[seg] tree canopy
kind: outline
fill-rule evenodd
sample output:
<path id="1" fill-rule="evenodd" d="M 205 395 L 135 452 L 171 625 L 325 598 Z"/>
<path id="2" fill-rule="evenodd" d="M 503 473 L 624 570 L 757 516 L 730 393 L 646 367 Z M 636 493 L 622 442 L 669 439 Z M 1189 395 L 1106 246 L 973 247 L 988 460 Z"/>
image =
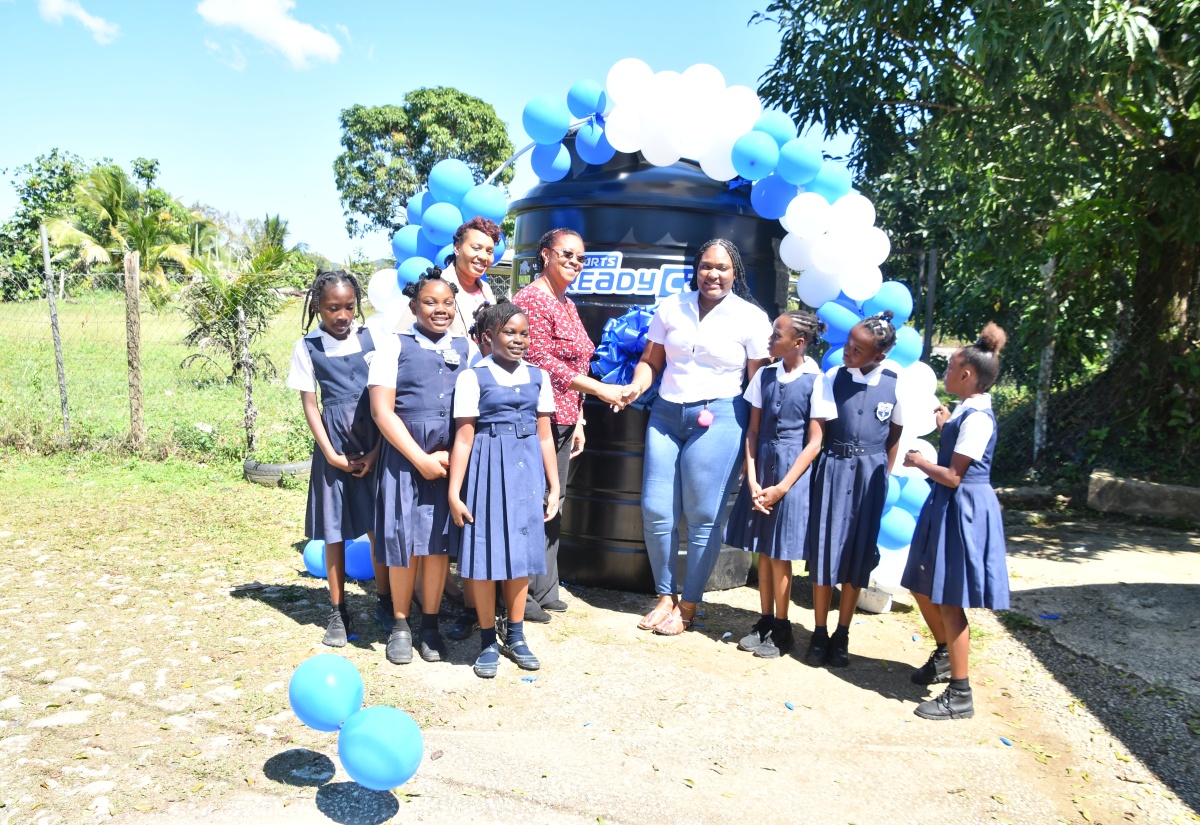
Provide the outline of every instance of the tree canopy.
<path id="1" fill-rule="evenodd" d="M 355 105 L 340 112 L 343 151 L 334 162 L 334 173 L 351 238 L 375 230 L 395 231 L 406 223 L 404 205 L 425 183 L 430 170 L 440 160 L 452 157 L 464 161 L 473 171 L 477 182 L 481 182 L 514 153 L 506 126 L 489 103 L 450 87 L 420 88 L 406 95 L 401 105 L 366 106 Z M 510 167 L 499 178 L 503 184 L 511 181 L 513 173 Z"/>

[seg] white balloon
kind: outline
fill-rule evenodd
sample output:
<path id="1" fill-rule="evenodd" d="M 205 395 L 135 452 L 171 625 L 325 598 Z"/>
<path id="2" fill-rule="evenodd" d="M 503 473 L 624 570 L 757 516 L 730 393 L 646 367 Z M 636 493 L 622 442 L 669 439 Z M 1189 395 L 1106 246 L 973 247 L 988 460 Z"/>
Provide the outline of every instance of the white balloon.
<path id="1" fill-rule="evenodd" d="M 828 273 L 838 273 L 850 263 L 851 251 L 846 245 L 844 236 L 834 233 L 825 233 L 815 238 L 812 250 L 813 265 L 817 268 Z"/>
<path id="2" fill-rule="evenodd" d="M 640 150 L 645 160 L 655 166 L 669 166 L 679 161 L 681 156 L 674 147 L 669 135 L 661 131 L 656 131 L 649 135 Z"/>
<path id="3" fill-rule="evenodd" d="M 889 369 L 898 376 L 902 375 L 904 368 L 897 362 L 890 358 L 886 358 L 880 363 L 880 367 L 884 369 Z"/>
<path id="4" fill-rule="evenodd" d="M 719 121 L 718 129 L 724 134 L 739 137 L 751 129 L 762 112 L 762 104 L 757 94 L 750 88 L 743 86 L 732 86 L 725 89 L 718 111 Z"/>
<path id="5" fill-rule="evenodd" d="M 934 371 L 929 365 L 921 361 L 917 361 L 899 372 L 899 379 L 897 385 L 897 393 L 908 395 L 928 397 L 936 397 L 938 380 Z"/>
<path id="6" fill-rule="evenodd" d="M 922 438 L 917 438 L 909 442 L 907 447 L 902 443 L 900 446 L 900 451 L 898 455 L 897 463 L 900 463 L 901 457 L 906 450 L 916 450 L 929 461 L 936 464 L 937 462 L 937 450 L 927 441 Z"/>
<path id="7" fill-rule="evenodd" d="M 373 314 L 365 320 L 364 325 L 372 334 L 373 338 L 377 341 L 387 340 L 387 336 L 395 334 L 397 330 L 402 302 L 396 301 L 388 312 L 381 311 Z"/>
<path id="8" fill-rule="evenodd" d="M 859 302 L 863 302 L 874 296 L 882 284 L 883 276 L 879 266 L 850 265 L 842 269 L 840 273 L 840 280 L 843 292 L 850 298 Z"/>
<path id="9" fill-rule="evenodd" d="M 840 289 L 836 275 L 824 272 L 815 268 L 808 268 L 797 278 L 797 295 L 801 302 L 813 308 L 818 308 L 825 303 L 833 300 L 838 296 Z"/>
<path id="10" fill-rule="evenodd" d="M 395 301 L 403 297 L 396 270 L 389 268 L 377 271 L 370 279 L 368 285 L 368 299 L 374 309 L 378 312 L 386 312 L 387 308 Z"/>
<path id="11" fill-rule="evenodd" d="M 797 195 L 789 204 L 787 210 L 787 218 L 790 231 L 795 233 L 801 237 L 810 238 L 816 238 L 826 231 L 830 219 L 831 207 L 824 197 L 816 193 L 807 192 Z"/>
<path id="12" fill-rule="evenodd" d="M 870 200 L 859 193 L 852 192 L 838 199 L 830 208 L 831 221 L 833 225 L 849 228 L 858 228 L 865 229 L 874 225 L 876 215 L 876 210 Z"/>
<path id="13" fill-rule="evenodd" d="M 633 153 L 640 150 L 645 140 L 645 132 L 641 114 L 635 106 L 617 105 L 605 120 L 604 130 L 610 144 L 618 151 L 629 153 Z"/>
<path id="14" fill-rule="evenodd" d="M 880 548 L 880 561 L 871 576 L 872 583 L 875 588 L 893 596 L 903 593 L 904 589 L 900 583 L 908 558 L 909 548 L 905 547 L 897 551 Z"/>
<path id="15" fill-rule="evenodd" d="M 606 78 L 606 89 L 608 97 L 614 104 L 632 103 L 640 99 L 644 94 L 654 73 L 648 64 L 638 58 L 625 58 L 613 65 Z"/>
<path id="16" fill-rule="evenodd" d="M 936 429 L 936 418 L 934 412 L 939 403 L 937 396 L 915 393 L 908 393 L 902 392 L 898 381 L 897 388 L 897 396 L 904 410 L 904 422 L 903 429 L 904 437 L 910 437 L 914 439 L 928 435 Z"/>
<path id="17" fill-rule="evenodd" d="M 812 240 L 802 238 L 794 234 L 788 234 L 780 241 L 779 252 L 780 259 L 790 270 L 802 272 L 813 267 L 811 255 Z"/>
<path id="18" fill-rule="evenodd" d="M 864 263 L 879 266 L 885 262 L 891 251 L 891 243 L 886 232 L 880 228 L 872 226 L 866 229 L 860 236 L 856 245 L 858 250 L 857 257 Z"/>
<path id="19" fill-rule="evenodd" d="M 786 232 L 791 232 L 790 224 L 787 219 L 787 215 L 786 214 L 780 218 L 779 222 Z"/>
<path id="20" fill-rule="evenodd" d="M 720 71 L 714 66 L 707 64 L 696 64 L 683 71 L 683 77 L 684 81 L 694 94 L 702 100 L 716 102 L 717 96 L 723 93 L 726 87 L 725 79 Z"/>
<path id="21" fill-rule="evenodd" d="M 728 181 L 737 176 L 737 171 L 732 162 L 732 146 L 736 138 L 720 139 L 705 153 L 699 159 L 701 168 L 709 178 L 720 181 Z"/>

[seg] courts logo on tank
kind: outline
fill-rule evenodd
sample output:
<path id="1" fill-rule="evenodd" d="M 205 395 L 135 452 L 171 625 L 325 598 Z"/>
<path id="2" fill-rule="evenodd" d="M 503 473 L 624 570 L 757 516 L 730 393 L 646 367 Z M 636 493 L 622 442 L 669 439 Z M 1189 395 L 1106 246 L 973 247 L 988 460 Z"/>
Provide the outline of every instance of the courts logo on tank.
<path id="1" fill-rule="evenodd" d="M 682 264 L 665 264 L 658 268 L 631 268 L 623 266 L 623 257 L 621 252 L 587 252 L 583 269 L 568 290 L 568 294 L 583 295 L 601 294 L 646 296 L 660 299 L 687 291 L 692 272 L 691 266 Z"/>

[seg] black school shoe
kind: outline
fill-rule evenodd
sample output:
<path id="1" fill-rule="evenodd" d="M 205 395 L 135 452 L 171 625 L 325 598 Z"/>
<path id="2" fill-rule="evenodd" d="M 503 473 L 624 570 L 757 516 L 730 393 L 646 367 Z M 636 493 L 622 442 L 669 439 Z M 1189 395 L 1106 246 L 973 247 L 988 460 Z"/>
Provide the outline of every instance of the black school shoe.
<path id="1" fill-rule="evenodd" d="M 763 645 L 772 626 L 772 619 L 763 615 L 753 626 L 750 633 L 738 641 L 737 648 L 741 651 L 754 652 Z"/>
<path id="2" fill-rule="evenodd" d="M 761 645 L 753 651 L 755 657 L 767 659 L 779 658 L 790 650 L 794 643 L 794 639 L 791 625 L 789 621 L 775 619 L 772 623 Z"/>
<path id="3" fill-rule="evenodd" d="M 948 651 L 941 651 L 935 650 L 924 665 L 913 672 L 910 677 L 913 684 L 924 686 L 949 682 L 951 677 L 951 671 Z"/>
<path id="4" fill-rule="evenodd" d="M 821 667 L 825 665 L 829 658 L 830 639 L 826 632 L 819 634 L 814 633 L 811 639 L 804 658 L 805 663 L 812 667 Z"/>
<path id="5" fill-rule="evenodd" d="M 850 662 L 848 654 L 848 634 L 840 633 L 835 632 L 830 638 L 829 650 L 827 663 L 830 667 L 841 668 L 849 667 Z"/>
<path id="6" fill-rule="evenodd" d="M 962 719 L 968 719 L 974 716 L 973 702 L 971 689 L 960 690 L 948 686 L 940 696 L 922 703 L 915 708 L 914 714 L 923 719 L 938 721 Z"/>
<path id="7" fill-rule="evenodd" d="M 558 599 L 549 601 L 541 606 L 543 610 L 554 612 L 565 612 L 569 609 L 567 603 Z"/>
<path id="8" fill-rule="evenodd" d="M 423 629 L 420 636 L 419 651 L 421 658 L 427 662 L 439 662 L 448 657 L 448 650 L 437 627 Z"/>
<path id="9" fill-rule="evenodd" d="M 550 614 L 533 602 L 527 602 L 524 612 L 523 621 L 538 623 L 548 623 L 552 620 Z"/>
<path id="10" fill-rule="evenodd" d="M 333 608 L 330 614 L 326 631 L 322 641 L 324 645 L 337 648 L 346 646 L 351 630 L 351 620 L 347 609 L 344 604 Z"/>
<path id="11" fill-rule="evenodd" d="M 413 643 L 411 631 L 406 624 L 403 628 L 399 627 L 394 627 L 389 636 L 386 648 L 385 655 L 388 661 L 394 664 L 406 664 L 411 663 L 413 656 Z"/>

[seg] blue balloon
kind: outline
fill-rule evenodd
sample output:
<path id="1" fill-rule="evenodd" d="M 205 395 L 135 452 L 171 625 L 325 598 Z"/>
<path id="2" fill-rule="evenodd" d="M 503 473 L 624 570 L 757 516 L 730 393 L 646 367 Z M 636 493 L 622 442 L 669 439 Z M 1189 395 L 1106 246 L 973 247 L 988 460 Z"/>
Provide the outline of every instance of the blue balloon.
<path id="1" fill-rule="evenodd" d="M 888 480 L 888 487 L 885 500 L 885 509 L 894 505 L 900 497 L 902 485 L 899 477 L 893 475 L 889 475 Z"/>
<path id="2" fill-rule="evenodd" d="M 440 161 L 431 168 L 428 180 L 429 190 L 437 202 L 448 204 L 456 207 L 460 204 L 463 197 L 475 184 L 474 174 L 465 162 L 454 158 L 448 158 Z M 430 204 L 423 202 L 424 210 L 421 223 L 425 224 Z"/>
<path id="3" fill-rule="evenodd" d="M 522 114 L 522 123 L 526 132 L 534 142 L 543 145 L 552 145 L 560 142 L 567 132 L 571 122 L 571 113 L 566 101 L 554 95 L 544 94 L 532 98 L 526 105 Z"/>
<path id="4" fill-rule="evenodd" d="M 423 190 L 410 197 L 406 205 L 406 209 L 407 223 L 420 225 L 424 210 L 435 202 L 433 197 L 428 190 Z"/>
<path id="5" fill-rule="evenodd" d="M 843 347 L 848 339 L 848 331 L 827 326 L 825 332 L 821 334 L 822 339 L 832 347 Z"/>
<path id="6" fill-rule="evenodd" d="M 391 242 L 393 254 L 398 264 L 419 253 L 419 244 L 421 236 L 421 225 L 413 223 L 403 226 L 393 236 Z"/>
<path id="7" fill-rule="evenodd" d="M 603 113 L 607 105 L 607 97 L 603 86 L 596 81 L 589 79 L 581 79 L 571 86 L 567 98 L 567 105 L 571 114 L 578 118 L 585 118 L 597 113 Z"/>
<path id="8" fill-rule="evenodd" d="M 440 202 L 432 205 L 425 211 L 422 232 L 427 240 L 432 244 L 434 253 L 444 245 L 451 242 L 456 231 L 463 222 L 461 211 L 455 206 L 449 203 Z"/>
<path id="9" fill-rule="evenodd" d="M 921 335 L 914 327 L 902 326 L 897 329 L 896 343 L 887 356 L 903 367 L 908 367 L 920 359 L 923 349 L 923 340 Z"/>
<path id="10" fill-rule="evenodd" d="M 288 694 L 292 710 L 303 723 L 316 730 L 326 732 L 336 731 L 362 708 L 364 685 L 358 670 L 348 659 L 336 654 L 319 654 L 308 659 L 297 667 L 290 680 Z"/>
<path id="11" fill-rule="evenodd" d="M 752 131 L 740 136 L 732 147 L 731 157 L 734 168 L 741 177 L 755 181 L 765 178 L 773 172 L 777 164 L 779 156 L 779 149 L 774 139 L 764 132 Z"/>
<path id="12" fill-rule="evenodd" d="M 347 578 L 359 581 L 373 580 L 375 576 L 371 543 L 365 535 L 358 539 L 345 543 L 345 571 Z"/>
<path id="13" fill-rule="evenodd" d="M 805 185 L 805 189 L 820 194 L 831 204 L 851 191 L 852 185 L 852 175 L 845 165 L 831 160 L 826 160 L 822 165 L 815 178 L 809 183 Z"/>
<path id="14" fill-rule="evenodd" d="M 785 143 L 780 149 L 780 154 L 776 172 L 790 183 L 797 185 L 807 185 L 816 177 L 824 161 L 821 150 L 802 139 L 796 138 Z"/>
<path id="15" fill-rule="evenodd" d="M 407 782 L 418 770 L 423 754 L 423 737 L 419 727 L 409 715 L 395 708 L 384 706 L 373 706 L 359 711 L 345 721 L 338 736 L 338 756 L 343 767 L 351 778 L 361 786 L 376 791 L 389 791 Z"/>
<path id="16" fill-rule="evenodd" d="M 822 360 L 822 371 L 826 372 L 835 367 L 843 365 L 844 347 L 838 346 L 837 348 L 828 350 Z"/>
<path id="17" fill-rule="evenodd" d="M 559 143 L 538 145 L 531 152 L 531 163 L 533 170 L 539 179 L 545 182 L 554 182 L 562 179 L 570 171 L 571 163 L 570 153 L 561 142 Z"/>
<path id="18" fill-rule="evenodd" d="M 303 553 L 303 560 L 307 571 L 316 578 L 326 578 L 327 574 L 325 558 L 325 541 L 318 539 L 312 539 L 305 546 Z"/>
<path id="19" fill-rule="evenodd" d="M 899 497 L 898 506 L 915 516 L 919 515 L 922 507 L 931 492 L 931 486 L 926 479 L 917 476 L 913 476 L 908 478 Z"/>
<path id="20" fill-rule="evenodd" d="M 497 186 L 480 184 L 468 191 L 462 200 L 461 211 L 463 220 L 468 221 L 477 216 L 498 223 L 502 222 L 507 211 L 507 199 L 504 191 Z"/>
<path id="21" fill-rule="evenodd" d="M 576 134 L 575 143 L 576 152 L 583 161 L 592 165 L 602 165 L 612 159 L 616 152 L 609 142 L 602 127 L 596 121 L 591 121 L 581 126 Z"/>
<path id="22" fill-rule="evenodd" d="M 409 258 L 397 266 L 397 278 L 401 288 L 411 283 L 416 282 L 419 278 L 429 267 L 433 266 L 432 260 L 418 256 Z"/>
<path id="23" fill-rule="evenodd" d="M 786 214 L 788 206 L 798 193 L 797 187 L 789 183 L 777 174 L 772 174 L 754 184 L 751 194 L 751 203 L 755 211 L 762 217 L 769 220 L 777 220 Z"/>
<path id="24" fill-rule="evenodd" d="M 873 297 L 863 303 L 863 312 L 868 315 L 874 315 L 886 310 L 891 310 L 894 314 L 893 323 L 899 326 L 904 325 L 911 316 L 913 308 L 913 299 L 910 291 L 903 283 L 892 281 L 885 281 Z"/>
<path id="25" fill-rule="evenodd" d="M 797 137 L 797 127 L 791 118 L 786 114 L 777 110 L 770 110 L 762 113 L 752 128 L 753 130 L 770 135 L 775 141 L 778 147 L 782 147 Z"/>
<path id="26" fill-rule="evenodd" d="M 817 316 L 828 325 L 830 330 L 837 330 L 846 334 L 858 323 L 862 320 L 862 316 L 840 304 L 834 301 L 829 301 L 819 307 L 816 312 Z"/>
<path id="27" fill-rule="evenodd" d="M 493 263 L 500 261 L 504 254 L 507 248 L 506 245 L 506 239 L 503 233 L 501 233 L 499 242 L 495 244 L 493 255 Z"/>
<path id="28" fill-rule="evenodd" d="M 843 292 L 839 292 L 838 296 L 833 300 L 837 303 L 855 312 L 861 317 L 865 317 L 861 303 L 849 297 Z"/>
<path id="29" fill-rule="evenodd" d="M 447 268 L 452 265 L 447 262 L 447 258 L 455 254 L 454 245 L 451 243 L 441 247 L 432 259 L 437 267 Z"/>
<path id="30" fill-rule="evenodd" d="M 890 550 L 899 550 L 910 545 L 916 524 L 916 520 L 913 515 L 900 507 L 894 506 L 884 512 L 881 520 L 878 541 L 879 547 Z"/>
<path id="31" fill-rule="evenodd" d="M 434 261 L 440 246 L 430 241 L 424 232 L 421 232 L 417 248 L 416 257 L 419 257 Z"/>

